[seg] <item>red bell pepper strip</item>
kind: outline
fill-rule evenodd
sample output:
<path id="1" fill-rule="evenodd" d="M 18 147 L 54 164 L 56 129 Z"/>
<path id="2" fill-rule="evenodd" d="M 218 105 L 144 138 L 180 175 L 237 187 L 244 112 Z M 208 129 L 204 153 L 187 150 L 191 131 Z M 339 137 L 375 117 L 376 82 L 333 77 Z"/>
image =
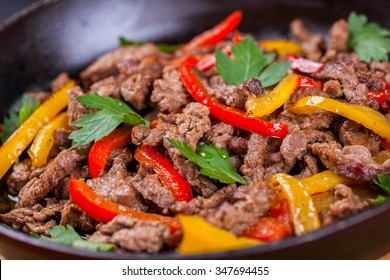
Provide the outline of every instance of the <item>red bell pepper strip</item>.
<path id="1" fill-rule="evenodd" d="M 69 193 L 72 199 L 83 211 L 96 220 L 100 222 L 106 223 L 110 221 L 115 217 L 120 214 L 126 215 L 138 220 L 147 221 L 145 220 L 153 221 L 157 221 L 165 223 L 169 226 L 172 233 L 181 227 L 179 220 L 176 218 L 149 213 L 140 212 L 130 208 L 105 199 L 101 197 L 88 187 L 88 185 L 81 179 L 76 179 L 72 177 L 69 186 Z"/>
<path id="2" fill-rule="evenodd" d="M 131 129 L 126 126 L 115 130 L 108 135 L 104 137 L 100 140 L 94 143 L 91 149 L 89 154 L 88 161 L 89 166 L 92 177 L 95 178 L 99 176 L 104 169 L 107 161 L 113 149 L 125 146 L 131 142 Z"/>
<path id="3" fill-rule="evenodd" d="M 180 50 L 183 53 L 188 53 L 197 47 L 202 47 L 216 44 L 224 40 L 231 33 L 236 29 L 240 22 L 242 17 L 242 11 L 235 11 L 229 16 L 227 18 L 211 29 L 206 31 L 199 35 L 195 37 L 189 42 L 183 46 Z"/>
<path id="4" fill-rule="evenodd" d="M 155 148 L 145 145 L 141 145 L 135 152 L 134 158 L 141 163 L 145 163 L 151 165 L 153 169 L 156 173 L 163 186 L 172 192 L 177 201 L 184 201 L 189 202 L 192 198 L 192 190 L 189 184 L 178 172 L 172 165 L 170 161 L 162 156 Z"/>
<path id="5" fill-rule="evenodd" d="M 287 61 L 292 61 L 291 69 L 296 70 L 300 72 L 311 74 L 312 73 L 316 73 L 320 72 L 323 68 L 324 64 L 317 62 L 316 62 L 293 55 L 287 55 L 286 58 Z"/>
<path id="6" fill-rule="evenodd" d="M 383 140 L 380 145 L 385 149 L 390 150 L 390 141 L 384 140 Z"/>
<path id="7" fill-rule="evenodd" d="M 373 99 L 377 100 L 378 104 L 381 105 L 387 102 L 389 96 L 388 92 L 384 91 L 380 92 L 368 91 L 367 97 L 371 99 Z"/>
<path id="8" fill-rule="evenodd" d="M 197 63 L 197 59 L 190 57 L 181 63 L 179 69 L 182 81 L 188 91 L 195 100 L 196 101 L 208 107 L 210 114 L 224 122 L 232 125 L 241 129 L 255 133 L 273 137 L 283 138 L 287 135 L 288 129 L 286 125 L 277 123 L 268 122 L 257 118 L 251 117 L 241 110 L 224 105 L 212 99 L 195 73 L 193 68 Z"/>
<path id="9" fill-rule="evenodd" d="M 284 238 L 289 235 L 289 233 L 284 223 L 272 217 L 262 217 L 255 223 L 246 229 L 242 236 L 257 239 L 263 241 L 273 241 L 280 240 Z"/>
<path id="10" fill-rule="evenodd" d="M 304 76 L 299 76 L 298 81 L 297 89 L 304 87 L 316 87 L 322 89 L 323 85 L 322 83 L 318 81 L 314 81 L 314 80 L 308 77 Z"/>
<path id="11" fill-rule="evenodd" d="M 280 200 L 278 204 L 274 205 L 270 208 L 270 217 L 274 218 L 284 224 L 287 230 L 288 235 L 292 235 L 293 231 L 293 223 L 291 217 L 291 213 L 288 200 L 285 198 Z"/>
<path id="12" fill-rule="evenodd" d="M 239 31 L 237 30 L 236 30 L 233 35 L 232 43 L 235 44 L 239 43 L 243 41 L 243 39 Z"/>

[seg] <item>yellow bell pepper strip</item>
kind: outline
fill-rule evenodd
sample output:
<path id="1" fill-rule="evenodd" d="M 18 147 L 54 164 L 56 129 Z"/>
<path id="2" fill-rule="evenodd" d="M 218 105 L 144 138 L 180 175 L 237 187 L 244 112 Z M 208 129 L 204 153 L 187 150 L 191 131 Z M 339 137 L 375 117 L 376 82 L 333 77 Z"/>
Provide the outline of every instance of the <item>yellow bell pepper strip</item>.
<path id="1" fill-rule="evenodd" d="M 320 110 L 326 110 L 340 115 L 356 122 L 371 130 L 380 136 L 387 140 L 390 140 L 390 125 L 385 117 L 380 113 L 370 108 L 365 106 L 345 104 L 339 101 L 329 98 L 318 96 L 309 96 L 301 99 L 288 109 L 297 114 L 308 114 Z"/>
<path id="2" fill-rule="evenodd" d="M 249 95 L 245 105 L 248 113 L 254 115 L 252 116 L 261 117 L 271 114 L 273 112 L 283 105 L 290 97 L 294 92 L 298 84 L 298 80 L 299 76 L 295 74 L 287 76 L 281 80 L 277 86 L 268 94 L 264 96 L 256 98 Z"/>
<path id="3" fill-rule="evenodd" d="M 42 126 L 46 124 L 55 116 L 67 106 L 68 100 L 67 90 L 74 87 L 76 85 L 75 81 L 69 81 L 58 91 L 54 93 L 38 108 L 34 112 L 8 139 L 0 148 L 0 157 L 1 161 L 0 166 L 0 179 L 2 178 L 15 161 L 32 141 Z"/>
<path id="4" fill-rule="evenodd" d="M 298 43 L 288 40 L 278 39 L 274 39 L 276 40 L 263 40 L 259 42 L 259 45 L 263 48 L 268 51 L 276 51 L 278 55 L 298 54 L 302 52 L 302 48 L 301 47 Z"/>
<path id="5" fill-rule="evenodd" d="M 386 149 L 388 150 L 383 150 L 377 153 L 373 158 L 374 161 L 378 164 L 383 164 L 386 160 L 390 159 L 390 149 Z"/>
<path id="6" fill-rule="evenodd" d="M 68 123 L 68 117 L 66 112 L 61 113 L 52 120 L 39 131 L 28 151 L 27 151 L 29 156 L 32 161 L 32 166 L 36 167 L 40 167 L 47 164 L 48 157 L 51 150 L 54 144 L 54 133 L 57 128 L 69 128 Z"/>
<path id="7" fill-rule="evenodd" d="M 319 217 L 313 201 L 309 192 L 305 190 L 304 186 L 300 181 L 289 175 L 285 174 L 277 174 L 270 178 L 270 183 L 274 186 L 281 190 L 282 197 L 287 198 L 289 202 L 295 234 L 299 236 L 305 233 L 316 230 L 320 229 L 321 225 Z"/>
<path id="8" fill-rule="evenodd" d="M 211 225 L 202 218 L 198 216 L 177 215 L 181 223 L 183 233 L 183 237 L 177 250 L 182 254 L 210 253 L 213 252 L 226 251 L 240 249 L 261 244 L 262 243 L 254 239 L 243 237 L 239 237 L 227 231 Z"/>
<path id="9" fill-rule="evenodd" d="M 338 184 L 345 184 L 347 185 L 353 182 L 351 179 L 335 174 L 332 170 L 327 170 L 309 177 L 299 180 L 299 181 L 303 186 L 306 191 L 311 195 L 318 193 L 325 192 L 329 191 L 332 187 Z"/>

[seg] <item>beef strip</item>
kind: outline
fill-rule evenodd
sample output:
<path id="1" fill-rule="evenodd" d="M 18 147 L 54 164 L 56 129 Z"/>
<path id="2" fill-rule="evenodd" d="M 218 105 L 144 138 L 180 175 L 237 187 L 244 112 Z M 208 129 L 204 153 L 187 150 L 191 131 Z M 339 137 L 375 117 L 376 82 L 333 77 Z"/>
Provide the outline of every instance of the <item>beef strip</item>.
<path id="1" fill-rule="evenodd" d="M 337 143 L 332 142 L 330 143 L 315 143 L 310 146 L 313 153 L 318 155 L 325 167 L 340 175 L 358 180 L 366 181 L 370 181 L 376 177 L 376 175 L 383 173 L 390 174 L 390 159 L 386 160 L 383 164 L 377 164 L 373 159 L 369 150 L 365 146 L 357 145 L 346 146 L 343 148 Z"/>
<path id="2" fill-rule="evenodd" d="M 319 34 L 314 34 L 309 31 L 305 26 L 302 20 L 296 19 L 291 22 L 290 27 L 291 31 L 293 35 L 301 44 L 304 56 L 311 60 L 317 61 L 321 58 L 324 46 L 324 41 L 323 37 Z"/>
<path id="3" fill-rule="evenodd" d="M 173 66 L 166 66 L 163 71 L 163 75 L 162 79 L 158 79 L 154 81 L 153 86 L 153 90 L 151 96 L 151 101 L 157 104 L 161 112 L 168 112 L 170 113 L 177 112 L 186 105 L 192 101 L 191 96 L 187 92 L 184 86 L 181 81 L 180 74 L 177 68 Z"/>
<path id="4" fill-rule="evenodd" d="M 323 61 L 330 60 L 334 60 L 336 57 L 336 53 L 340 51 L 346 51 L 347 49 L 347 43 L 349 34 L 348 29 L 348 22 L 343 19 L 341 19 L 333 23 L 328 33 L 329 39 L 329 44 L 326 52 L 323 58 L 322 59 Z"/>
<path id="5" fill-rule="evenodd" d="M 18 197 L 18 203 L 16 204 L 16 208 L 25 207 L 30 207 L 34 205 L 39 200 L 43 198 L 53 190 L 57 185 L 61 179 L 68 175 L 80 164 L 86 160 L 89 147 L 82 147 L 72 150 L 65 150 L 60 153 L 53 161 L 49 163 L 44 172 L 38 177 L 36 177 L 29 181 L 20 191 Z"/>
<path id="6" fill-rule="evenodd" d="M 386 83 L 390 83 L 390 62 L 383 62 L 373 61 L 370 63 L 370 67 L 371 71 L 375 72 L 376 71 L 380 71 L 384 73 L 385 75 L 385 79 Z"/>
<path id="7" fill-rule="evenodd" d="M 12 172 L 10 174 L 7 178 L 7 180 L 8 190 L 10 194 L 16 196 L 24 185 L 30 180 L 30 177 L 32 169 L 31 161 L 29 158 L 19 162 L 15 163 L 12 168 Z"/>
<path id="8" fill-rule="evenodd" d="M 229 124 L 222 122 L 212 126 L 210 130 L 205 132 L 204 137 L 206 141 L 206 142 L 214 144 L 218 149 L 225 148 L 223 149 L 228 149 L 229 141 L 232 137 L 235 131 L 235 128 Z"/>
<path id="9" fill-rule="evenodd" d="M 118 215 L 111 221 L 109 223 L 100 225 L 95 233 L 88 238 L 91 241 L 97 242 L 112 243 L 128 251 L 138 253 L 142 252 L 157 253 L 167 247 L 172 247 L 176 246 L 181 237 L 181 231 L 179 231 L 174 234 L 171 233 L 169 228 L 166 224 L 155 221 L 144 221 L 136 220 L 128 216 Z"/>
<path id="10" fill-rule="evenodd" d="M 67 225 L 71 225 L 75 230 L 90 233 L 88 232 L 93 232 L 96 228 L 98 222 L 89 216 L 76 205 L 73 201 L 69 200 L 65 205 L 63 210 L 61 216 L 60 224 L 65 226 Z"/>
<path id="11" fill-rule="evenodd" d="M 104 79 L 100 80 L 96 82 L 91 85 L 90 91 L 95 92 L 96 92 L 101 96 L 107 96 L 115 98 L 120 98 L 120 87 L 118 79 L 113 76 L 111 76 Z"/>
<path id="12" fill-rule="evenodd" d="M 145 211 L 149 208 L 144 204 L 142 199 L 133 187 L 132 178 L 127 169 L 127 164 L 131 161 L 132 157 L 131 152 L 126 149 L 120 149 L 120 152 L 118 156 L 114 158 L 112 166 L 108 172 L 96 178 L 92 179 L 87 182 L 91 189 L 95 191 L 99 196 L 119 204 L 124 205 L 139 211 Z"/>
<path id="13" fill-rule="evenodd" d="M 0 220 L 11 227 L 16 230 L 21 230 L 27 233 L 43 234 L 50 237 L 49 227 L 57 225 L 60 219 L 62 211 L 67 200 L 65 200 L 58 202 L 54 199 L 46 198 L 45 200 L 45 204 L 42 205 L 37 203 L 30 208 L 29 207 L 25 207 L 14 209 L 9 212 L 5 214 L 0 214 Z"/>
<path id="14" fill-rule="evenodd" d="M 64 73 L 59 74 L 50 84 L 51 91 L 54 92 L 55 92 L 61 89 L 66 83 L 70 81 L 70 79 L 67 73 L 64 72 Z"/>
<path id="15" fill-rule="evenodd" d="M 140 110 L 147 108 L 147 103 L 151 87 L 152 87 L 153 79 L 150 75 L 146 74 L 135 74 L 126 79 L 122 84 L 120 91 L 122 96 L 124 100 L 131 104 L 135 109 Z"/>
<path id="16" fill-rule="evenodd" d="M 339 98 L 343 96 L 343 94 L 340 82 L 337 80 L 331 80 L 324 82 L 323 89 L 324 93 L 326 93 L 329 97 L 334 98 Z"/>
<path id="17" fill-rule="evenodd" d="M 77 127 L 73 125 L 73 122 L 79 119 L 85 114 L 93 112 L 91 109 L 88 109 L 77 100 L 77 96 L 78 97 L 84 94 L 83 90 L 78 86 L 77 86 L 69 90 L 68 91 L 68 106 L 67 110 L 68 118 L 68 124 L 71 128 L 76 129 L 77 129 Z"/>
<path id="18" fill-rule="evenodd" d="M 165 63 L 156 55 L 151 55 L 143 57 L 139 60 L 133 59 L 125 60 L 118 63 L 118 70 L 122 76 L 127 77 L 137 74 L 141 74 L 148 75 L 154 79 L 161 78 L 163 68 Z"/>

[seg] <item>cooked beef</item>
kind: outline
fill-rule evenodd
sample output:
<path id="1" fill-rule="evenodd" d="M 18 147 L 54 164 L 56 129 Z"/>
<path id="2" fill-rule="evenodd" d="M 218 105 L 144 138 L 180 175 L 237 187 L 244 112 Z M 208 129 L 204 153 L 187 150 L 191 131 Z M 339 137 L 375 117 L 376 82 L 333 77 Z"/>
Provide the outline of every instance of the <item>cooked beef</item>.
<path id="1" fill-rule="evenodd" d="M 141 110 L 147 107 L 147 103 L 150 91 L 153 81 L 152 77 L 146 74 L 135 74 L 126 79 L 122 84 L 120 89 L 123 99 L 131 104 L 136 110 Z"/>
<path id="2" fill-rule="evenodd" d="M 385 73 L 385 79 L 386 83 L 390 83 L 390 62 L 383 62 L 373 61 L 370 63 L 370 67 L 371 71 L 380 71 L 384 73 Z"/>
<path id="3" fill-rule="evenodd" d="M 57 128 L 54 132 L 54 145 L 60 148 L 67 148 L 71 146 L 71 139 L 69 139 L 69 136 L 72 132 L 73 131 L 65 128 Z"/>
<path id="4" fill-rule="evenodd" d="M 140 124 L 133 127 L 131 135 L 132 137 L 132 143 L 135 145 L 141 145 L 143 141 L 147 138 L 150 132 L 150 128 L 149 128 L 142 124 Z"/>
<path id="5" fill-rule="evenodd" d="M 329 97 L 334 98 L 339 98 L 343 96 L 343 94 L 340 82 L 337 80 L 329 80 L 324 83 L 323 88 L 324 93 L 326 93 Z"/>
<path id="6" fill-rule="evenodd" d="M 78 86 L 77 86 L 69 90 L 68 91 L 68 106 L 67 110 L 68 118 L 68 124 L 71 128 L 75 129 L 78 128 L 73 125 L 73 122 L 81 118 L 84 114 L 90 113 L 93 112 L 89 109 L 88 109 L 77 100 L 77 96 L 78 97 L 84 94 L 83 90 Z"/>
<path id="7" fill-rule="evenodd" d="M 9 212 L 5 214 L 0 214 L 0 220 L 11 227 L 16 230 L 21 230 L 27 233 L 43 234 L 50 237 L 49 227 L 57 225 L 60 219 L 62 210 L 67 201 L 65 200 L 58 202 L 54 199 L 46 198 L 43 205 L 37 203 L 30 208 L 26 207 L 14 209 Z"/>
<path id="8" fill-rule="evenodd" d="M 49 92 L 43 91 L 39 91 L 35 92 L 29 92 L 25 94 L 33 98 L 41 103 L 42 103 L 49 98 L 51 94 Z"/>
<path id="9" fill-rule="evenodd" d="M 230 125 L 223 122 L 221 122 L 211 127 L 211 129 L 205 133 L 204 138 L 207 142 L 214 144 L 218 149 L 225 148 L 223 149 L 228 149 L 229 141 L 234 133 L 235 129 L 234 127 Z"/>
<path id="10" fill-rule="evenodd" d="M 50 84 L 51 90 L 52 92 L 56 92 L 57 91 L 61 88 L 68 82 L 70 81 L 70 79 L 67 73 L 64 72 L 64 73 L 59 74 Z"/>
<path id="11" fill-rule="evenodd" d="M 167 247 L 172 247 L 177 244 L 181 237 L 180 232 L 173 234 L 170 231 L 167 225 L 163 223 L 155 221 L 144 221 L 136 220 L 128 216 L 119 215 L 108 223 L 100 225 L 95 233 L 88 238 L 90 241 L 112 243 L 131 252 L 139 253 L 140 252 L 157 253 Z"/>
<path id="12" fill-rule="evenodd" d="M 109 96 L 115 98 L 120 98 L 120 88 L 119 81 L 113 76 L 111 76 L 104 79 L 98 81 L 92 84 L 90 88 L 92 92 L 96 92 L 101 96 Z"/>
<path id="13" fill-rule="evenodd" d="M 332 60 L 336 58 L 336 56 L 337 52 L 342 51 L 346 51 L 347 49 L 347 43 L 349 34 L 348 29 L 348 22 L 343 19 L 336 21 L 332 26 L 329 31 L 329 44 L 325 55 L 323 59 L 326 60 Z"/>
<path id="14" fill-rule="evenodd" d="M 311 145 L 312 152 L 318 155 L 325 167 L 340 175 L 358 180 L 369 181 L 375 178 L 377 174 L 385 173 L 390 174 L 390 159 L 386 160 L 383 164 L 377 164 L 372 158 L 370 151 L 365 146 L 357 145 L 346 146 L 341 149 L 340 144 L 334 143 L 315 143 Z"/>
<path id="15" fill-rule="evenodd" d="M 16 204 L 16 208 L 25 207 L 32 207 L 39 200 L 43 198 L 55 188 L 61 179 L 68 175 L 80 164 L 86 159 L 87 155 L 87 151 L 85 147 L 82 147 L 77 149 L 71 150 L 65 150 L 60 153 L 46 168 L 44 172 L 38 177 L 36 177 L 29 181 L 20 191 L 18 197 L 18 203 Z"/>
<path id="16" fill-rule="evenodd" d="M 66 225 L 71 225 L 75 230 L 79 230 L 83 232 L 93 232 L 98 224 L 99 223 L 89 216 L 76 205 L 73 201 L 69 200 L 64 207 L 61 216 L 60 224 L 65 226 Z"/>
<path id="17" fill-rule="evenodd" d="M 162 112 L 168 112 L 170 113 L 177 112 L 186 105 L 191 102 L 191 96 L 187 92 L 182 83 L 178 69 L 172 66 L 166 66 L 163 71 L 163 75 L 162 79 L 158 79 L 154 81 L 153 85 L 153 89 L 151 97 L 151 101 L 157 104 L 157 105 Z"/>
<path id="18" fill-rule="evenodd" d="M 370 91 L 381 92 L 383 91 L 386 83 L 385 78 L 385 73 L 377 71 L 373 72 L 369 71 L 368 72 L 358 73 L 359 82 L 362 83 L 366 84 L 367 86 Z"/>
<path id="19" fill-rule="evenodd" d="M 300 42 L 302 47 L 303 53 L 308 59 L 312 60 L 317 61 L 321 58 L 324 46 L 325 45 L 323 37 L 319 34 L 312 34 L 305 26 L 302 20 L 296 19 L 291 22 L 290 27 L 292 33 L 296 39 Z"/>
<path id="20" fill-rule="evenodd" d="M 145 44 L 141 46 L 134 46 L 122 47 L 107 53 L 103 55 L 96 60 L 89 66 L 85 70 L 81 72 L 80 76 L 83 81 L 84 86 L 88 86 L 92 83 L 115 74 L 119 72 L 118 71 L 117 65 L 123 61 L 132 59 L 136 60 L 140 60 L 145 57 L 152 55 L 155 55 L 159 53 L 158 49 L 152 44 Z"/>
<path id="21" fill-rule="evenodd" d="M 124 60 L 118 63 L 118 69 L 122 76 L 128 77 L 137 74 L 143 74 L 151 77 L 154 79 L 160 78 L 161 76 L 164 65 L 159 57 L 155 55 L 149 55 L 151 56 L 146 56 L 139 60 L 134 59 Z"/>
<path id="22" fill-rule="evenodd" d="M 31 160 L 29 159 L 25 159 L 24 161 L 18 162 L 13 165 L 12 171 L 8 177 L 7 178 L 8 192 L 9 190 L 10 194 L 16 196 L 24 185 L 30 180 L 30 177 L 32 169 Z"/>

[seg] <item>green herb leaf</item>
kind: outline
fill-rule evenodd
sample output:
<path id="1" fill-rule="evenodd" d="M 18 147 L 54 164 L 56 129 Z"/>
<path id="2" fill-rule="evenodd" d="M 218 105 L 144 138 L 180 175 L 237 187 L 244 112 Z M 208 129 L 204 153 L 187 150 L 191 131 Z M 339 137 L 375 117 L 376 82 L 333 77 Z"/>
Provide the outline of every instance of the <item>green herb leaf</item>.
<path id="1" fill-rule="evenodd" d="M 16 105 L 16 111 L 10 112 L 8 116 L 4 117 L 2 128 L 2 132 L 0 134 L 0 141 L 4 143 L 17 129 L 40 105 L 40 102 L 28 95 L 24 95 L 20 101 Z"/>
<path id="2" fill-rule="evenodd" d="M 373 201 L 372 203 L 377 206 L 378 205 L 379 205 L 387 201 L 388 198 L 382 195 L 378 195 Z"/>
<path id="3" fill-rule="evenodd" d="M 145 44 L 145 42 L 141 41 L 134 41 L 127 39 L 123 37 L 120 37 L 119 40 L 120 46 L 124 47 L 127 46 L 134 46 L 132 45 L 140 46 Z"/>
<path id="4" fill-rule="evenodd" d="M 243 185 L 248 183 L 236 172 L 232 166 L 228 153 L 225 149 L 218 149 L 214 144 L 206 145 L 202 145 L 197 148 L 196 153 L 187 142 L 170 139 L 167 140 L 181 153 L 182 157 L 183 156 L 195 164 L 200 168 L 200 174 L 219 181 L 220 182 L 225 184 L 229 184 L 235 182 L 239 183 Z"/>
<path id="5" fill-rule="evenodd" d="M 72 144 L 72 148 L 88 144 L 92 142 L 97 141 L 109 134 L 122 123 L 125 123 L 133 126 L 142 123 L 148 126 L 150 125 L 149 121 L 145 119 L 136 112 L 125 103 L 120 100 L 108 97 L 99 96 L 95 91 L 90 94 L 79 96 L 77 99 L 80 103 L 90 108 L 101 110 L 94 113 L 86 114 L 80 119 L 74 122 L 74 125 L 81 128 L 81 129 L 75 131 L 70 134 L 69 138 L 73 140 Z"/>
<path id="6" fill-rule="evenodd" d="M 223 80 L 228 84 L 237 85 L 251 78 L 256 78 L 260 80 L 264 87 L 273 85 L 280 81 L 286 73 L 290 65 L 290 62 L 273 63 L 265 70 L 263 69 L 272 62 L 275 58 L 275 54 L 272 53 L 268 54 L 264 54 L 262 50 L 259 48 L 254 40 L 250 38 L 245 38 L 242 42 L 232 46 L 232 52 L 234 59 L 232 60 L 219 49 L 216 52 L 216 58 L 217 62 L 216 67 Z M 262 70 L 264 71 L 260 74 Z"/>
<path id="7" fill-rule="evenodd" d="M 388 54 L 390 51 L 390 30 L 381 27 L 376 23 L 368 23 L 367 17 L 364 15 L 359 15 L 354 12 L 351 12 L 348 18 L 349 29 L 348 48 L 353 50 L 357 53 L 360 60 L 368 63 L 373 60 L 378 61 L 388 61 Z"/>
<path id="8" fill-rule="evenodd" d="M 390 195 L 390 175 L 383 174 L 379 174 L 375 180 L 374 181 L 375 184 L 377 185 L 384 191 Z"/>
<path id="9" fill-rule="evenodd" d="M 115 245 L 111 244 L 103 243 L 92 242 L 87 240 L 82 239 L 78 233 L 74 229 L 72 226 L 68 225 L 65 227 L 61 225 L 57 225 L 59 226 L 49 227 L 50 234 L 52 238 L 49 238 L 45 236 L 39 236 L 33 233 L 32 235 L 40 239 L 64 245 L 75 248 L 93 251 L 115 251 Z"/>
<path id="10" fill-rule="evenodd" d="M 161 52 L 170 54 L 179 49 L 181 46 L 180 44 L 174 45 L 159 43 L 161 44 L 155 44 L 156 46 Z M 120 37 L 119 42 L 121 47 L 128 46 L 141 46 L 145 44 L 147 42 L 141 41 L 134 41 L 127 39 L 123 37 Z"/>

